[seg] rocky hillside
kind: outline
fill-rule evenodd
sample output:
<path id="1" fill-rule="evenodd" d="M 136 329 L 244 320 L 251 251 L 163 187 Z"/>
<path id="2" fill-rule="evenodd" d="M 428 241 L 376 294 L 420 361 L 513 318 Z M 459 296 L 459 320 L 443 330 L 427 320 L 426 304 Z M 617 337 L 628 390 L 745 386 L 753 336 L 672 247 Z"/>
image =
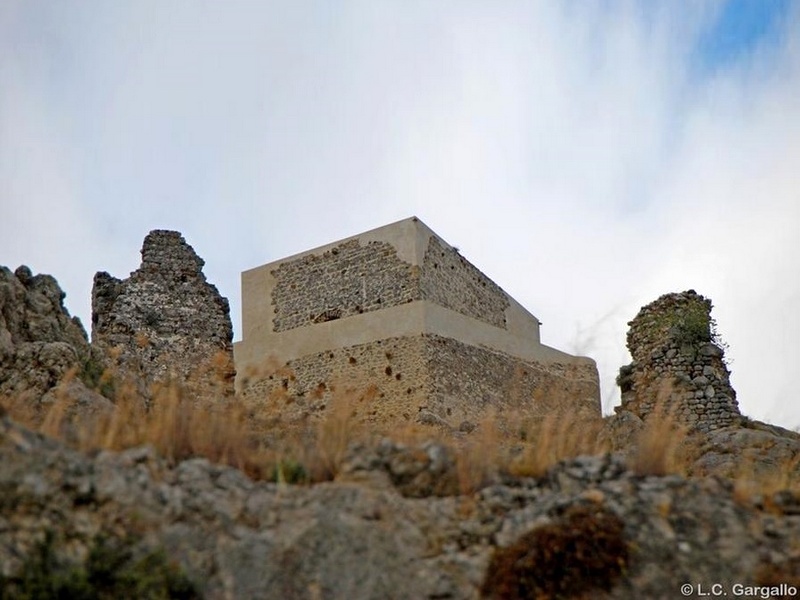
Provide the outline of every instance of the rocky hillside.
<path id="1" fill-rule="evenodd" d="M 230 396 L 230 334 L 227 304 L 201 274 L 202 261 L 176 232 L 153 232 L 143 246 L 143 266 L 126 281 L 99 274 L 95 282 L 95 345 L 63 307 L 63 293 L 53 277 L 0 268 L 0 402 L 0 498 L 0 600 L 19 598 L 399 599 L 634 598 L 706 597 L 710 592 L 736 597 L 793 597 L 800 593 L 800 434 L 749 420 L 737 414 L 721 352 L 704 349 L 714 342 L 707 330 L 710 304 L 693 292 L 661 298 L 654 306 L 694 306 L 691 336 L 687 337 L 684 317 L 660 316 L 645 306 L 646 352 L 632 349 L 634 363 L 623 370 L 624 405 L 613 418 L 576 422 L 563 415 L 515 433 L 483 423 L 473 431 L 447 434 L 433 426 L 386 436 L 362 435 L 333 417 L 303 431 L 292 446 L 279 446 L 281 422 L 253 426 L 259 415 L 241 410 Z M 217 380 L 189 377 L 198 363 L 210 362 Z M 681 410 L 677 423 L 657 413 L 663 399 Z M 660 385 L 658 372 L 667 372 L 680 386 Z M 696 427 L 708 410 L 716 417 L 707 427 Z M 137 378 L 132 388 L 123 387 L 123 376 Z M 715 374 L 715 394 L 705 392 Z M 168 394 L 155 393 L 169 379 Z"/>
<path id="2" fill-rule="evenodd" d="M 63 304 L 65 294 L 51 275 L 33 275 L 28 266 L 20 266 L 14 272 L 0 265 L 0 397 L 12 402 L 31 421 L 38 422 L 44 413 L 55 401 L 54 392 L 56 386 L 68 376 L 69 382 L 60 392 L 75 401 L 84 414 L 109 408 L 110 403 L 93 389 L 103 369 L 103 353 L 89 345 L 86 333 L 79 319 L 70 317 Z"/>
<path id="3" fill-rule="evenodd" d="M 307 486 L 254 482 L 233 468 L 213 465 L 201 457 L 170 466 L 147 447 L 89 457 L 3 419 L 0 423 L 0 559 L 9 587 L 43 540 L 52 538 L 51 574 L 83 563 L 100 535 L 131 545 L 133 557 L 162 550 L 205 598 L 375 598 L 548 598 L 553 597 L 680 598 L 682 584 L 721 585 L 733 595 L 736 585 L 800 585 L 800 497 L 783 491 L 764 498 L 760 508 L 736 498 L 732 484 L 716 478 L 694 480 L 676 476 L 636 476 L 615 456 L 579 458 L 559 464 L 541 478 L 506 478 L 466 496 L 452 489 L 409 485 L 413 481 L 444 481 L 455 478 L 453 458 L 442 445 L 403 447 L 387 440 L 373 449 L 356 448 L 345 461 L 338 481 Z"/>

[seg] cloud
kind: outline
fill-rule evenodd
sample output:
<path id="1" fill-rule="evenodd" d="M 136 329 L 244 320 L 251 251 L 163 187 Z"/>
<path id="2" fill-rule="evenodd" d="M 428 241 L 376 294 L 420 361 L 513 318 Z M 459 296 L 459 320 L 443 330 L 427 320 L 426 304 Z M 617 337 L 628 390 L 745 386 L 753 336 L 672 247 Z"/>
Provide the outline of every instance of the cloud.
<path id="1" fill-rule="evenodd" d="M 56 275 L 68 291 L 68 306 L 86 320 L 92 273 L 100 268 L 122 277 L 137 266 L 140 243 L 149 228 L 178 228 L 206 261 L 206 274 L 230 299 L 239 336 L 239 271 L 415 214 L 544 321 L 543 342 L 596 357 L 601 368 L 606 408 L 615 401 L 614 375 L 627 358 L 624 346 L 626 322 L 658 294 L 692 287 L 714 299 L 721 333 L 730 343 L 736 384 L 745 413 L 800 425 L 800 410 L 786 407 L 794 340 L 799 337 L 797 272 L 799 139 L 798 9 L 789 10 L 730 60 L 711 64 L 702 49 L 727 5 L 716 1 L 677 7 L 674 3 L 372 2 L 334 3 L 116 3 L 99 6 L 5 3 L 0 12 L 0 240 L 0 263 L 20 261 Z"/>

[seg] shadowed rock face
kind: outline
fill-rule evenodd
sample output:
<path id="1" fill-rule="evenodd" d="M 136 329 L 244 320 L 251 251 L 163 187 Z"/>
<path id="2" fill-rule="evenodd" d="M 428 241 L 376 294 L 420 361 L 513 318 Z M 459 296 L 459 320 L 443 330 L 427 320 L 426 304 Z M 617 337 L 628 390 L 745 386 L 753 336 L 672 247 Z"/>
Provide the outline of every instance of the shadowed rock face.
<path id="1" fill-rule="evenodd" d="M 33 275 L 27 266 L 21 266 L 14 272 L 0 265 L 0 393 L 8 396 L 26 393 L 39 397 L 57 384 L 70 369 L 80 366 L 90 355 L 90 349 L 85 331 L 79 319 L 71 317 L 63 304 L 65 294 L 51 275 Z"/>
<path id="2" fill-rule="evenodd" d="M 153 230 L 144 239 L 141 266 L 126 279 L 120 280 L 102 271 L 95 275 L 92 296 L 92 342 L 108 353 L 119 353 L 119 365 L 123 373 L 142 383 L 145 395 L 149 395 L 150 384 L 176 380 L 181 381 L 192 391 L 205 397 L 233 395 L 232 328 L 228 301 L 220 295 L 216 287 L 208 283 L 202 271 L 204 262 L 177 231 Z"/>

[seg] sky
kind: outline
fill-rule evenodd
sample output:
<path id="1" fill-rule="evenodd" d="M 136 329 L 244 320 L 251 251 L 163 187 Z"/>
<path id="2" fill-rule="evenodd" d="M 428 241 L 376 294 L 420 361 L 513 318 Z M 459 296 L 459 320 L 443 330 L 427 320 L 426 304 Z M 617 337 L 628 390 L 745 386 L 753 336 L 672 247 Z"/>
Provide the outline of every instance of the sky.
<path id="1" fill-rule="evenodd" d="M 800 357 L 800 0 L 662 1 L 421 1 L 413 0 L 212 2 L 201 0 L 74 1 L 4 0 L 0 3 L 0 264 L 55 275 L 66 293 L 66 307 L 89 327 L 92 277 L 99 270 L 124 278 L 139 265 L 142 240 L 150 229 L 178 229 L 206 262 L 205 275 L 230 300 L 236 340 L 241 337 L 239 272 L 415 214 L 542 321 L 542 343 L 596 359 L 600 372 L 604 412 L 620 402 L 613 378 L 630 359 L 624 344 L 628 321 L 645 305 L 664 293 L 693 289 L 711 299 L 743 414 L 789 427 L 800 427 L 800 397 L 793 383 Z"/>

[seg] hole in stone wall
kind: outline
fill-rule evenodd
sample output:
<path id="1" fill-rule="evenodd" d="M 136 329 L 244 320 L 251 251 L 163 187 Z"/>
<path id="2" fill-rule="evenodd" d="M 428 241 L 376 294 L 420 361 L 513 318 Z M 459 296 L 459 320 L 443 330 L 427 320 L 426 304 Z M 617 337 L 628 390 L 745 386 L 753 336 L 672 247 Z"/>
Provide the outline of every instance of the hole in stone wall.
<path id="1" fill-rule="evenodd" d="M 311 314 L 311 321 L 314 323 L 322 323 L 327 322 L 341 318 L 341 310 L 337 309 L 328 309 L 315 316 Z"/>
<path id="2" fill-rule="evenodd" d="M 395 376 L 395 379 L 399 381 L 403 378 L 402 377 L 401 373 L 397 373 Z"/>
<path id="3" fill-rule="evenodd" d="M 387 366 L 385 369 L 385 373 L 387 376 L 391 376 L 392 374 L 392 370 L 391 366 Z"/>
<path id="4" fill-rule="evenodd" d="M 385 351 L 385 357 L 386 355 L 387 360 L 391 360 L 393 356 L 391 352 L 387 351 L 386 353 Z"/>
<path id="5" fill-rule="evenodd" d="M 451 416 L 452 412 L 452 409 L 448 407 L 446 410 L 446 414 L 449 416 Z"/>
<path id="6" fill-rule="evenodd" d="M 355 357 L 351 356 L 350 356 L 348 360 L 349 363 L 351 364 L 355 364 L 357 363 L 357 359 Z"/>

